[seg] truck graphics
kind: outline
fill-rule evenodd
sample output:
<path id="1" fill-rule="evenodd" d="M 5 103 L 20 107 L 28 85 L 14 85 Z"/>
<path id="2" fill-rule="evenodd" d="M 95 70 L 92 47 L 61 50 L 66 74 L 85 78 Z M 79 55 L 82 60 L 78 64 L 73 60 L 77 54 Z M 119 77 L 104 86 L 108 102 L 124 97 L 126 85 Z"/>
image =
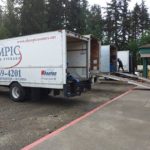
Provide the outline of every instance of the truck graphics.
<path id="1" fill-rule="evenodd" d="M 14 46 L 7 47 L 9 46 L 3 47 L 1 47 L 0 50 L 0 61 L 2 65 L 3 63 L 3 66 L 0 66 L 0 68 L 6 69 L 15 67 L 15 66 L 19 65 L 22 59 L 22 55 L 20 50 L 20 46 L 18 45 Z"/>
<path id="2" fill-rule="evenodd" d="M 42 70 L 41 73 L 42 76 L 56 76 L 57 74 L 57 72 L 52 71 Z"/>

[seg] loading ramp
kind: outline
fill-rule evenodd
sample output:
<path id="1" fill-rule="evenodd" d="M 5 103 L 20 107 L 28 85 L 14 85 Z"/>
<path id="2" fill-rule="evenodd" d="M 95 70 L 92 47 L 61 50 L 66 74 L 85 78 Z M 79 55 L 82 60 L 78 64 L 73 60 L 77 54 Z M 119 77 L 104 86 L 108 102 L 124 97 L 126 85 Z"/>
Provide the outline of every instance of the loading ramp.
<path id="1" fill-rule="evenodd" d="M 104 74 L 99 74 L 99 78 L 100 76 L 106 78 L 104 79 L 108 79 L 124 82 L 130 84 L 132 84 L 143 88 L 150 89 L 150 80 L 146 78 L 141 77 L 131 74 L 127 73 L 123 73 L 118 72 L 114 73 Z"/>

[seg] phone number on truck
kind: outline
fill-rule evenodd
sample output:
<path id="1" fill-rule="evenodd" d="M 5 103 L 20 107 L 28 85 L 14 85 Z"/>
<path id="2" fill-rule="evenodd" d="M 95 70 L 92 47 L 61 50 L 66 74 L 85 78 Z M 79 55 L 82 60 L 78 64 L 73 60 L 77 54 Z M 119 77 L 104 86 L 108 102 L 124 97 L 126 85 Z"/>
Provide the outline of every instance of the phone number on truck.
<path id="1" fill-rule="evenodd" d="M 13 77 L 17 78 L 21 78 L 22 77 L 21 74 L 21 70 L 0 70 L 0 77 L 9 77 L 13 78 Z"/>

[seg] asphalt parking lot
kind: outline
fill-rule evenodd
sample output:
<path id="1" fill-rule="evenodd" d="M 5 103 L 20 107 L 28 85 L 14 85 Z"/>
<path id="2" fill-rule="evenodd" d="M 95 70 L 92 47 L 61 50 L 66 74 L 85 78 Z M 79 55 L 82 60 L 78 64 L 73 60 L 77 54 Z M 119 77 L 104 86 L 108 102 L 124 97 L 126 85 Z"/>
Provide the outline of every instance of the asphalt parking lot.
<path id="1" fill-rule="evenodd" d="M 83 94 L 79 97 L 68 99 L 61 97 L 54 97 L 50 96 L 45 99 L 28 101 L 21 103 L 17 103 L 10 101 L 9 96 L 8 89 L 0 88 L 0 105 L 1 106 L 0 111 L 0 149 L 5 150 L 18 150 L 27 145 L 33 142 L 46 134 L 50 133 L 82 115 L 98 106 L 106 101 L 123 93 L 129 89 L 134 86 L 124 84 L 119 82 L 109 81 L 103 81 L 105 82 L 95 84 L 92 88 L 92 90 L 87 92 Z"/>

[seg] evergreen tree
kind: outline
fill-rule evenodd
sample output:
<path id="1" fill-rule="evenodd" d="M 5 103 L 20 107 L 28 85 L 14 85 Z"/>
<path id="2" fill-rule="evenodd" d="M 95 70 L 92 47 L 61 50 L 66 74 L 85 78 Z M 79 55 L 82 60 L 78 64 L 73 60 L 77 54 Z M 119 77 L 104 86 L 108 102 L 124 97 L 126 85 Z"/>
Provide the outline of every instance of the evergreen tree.
<path id="1" fill-rule="evenodd" d="M 67 30 L 76 31 L 76 32 L 79 31 L 79 16 L 77 16 L 81 14 L 80 5 L 80 0 L 70 0 L 72 1 L 67 1 L 67 3 L 65 3 L 66 7 L 65 8 L 65 16 L 64 14 L 65 18 L 65 27 Z"/>
<path id="2" fill-rule="evenodd" d="M 3 25 L 0 25 L 0 39 L 4 39 L 10 37 L 11 35 L 7 28 Z"/>
<path id="3" fill-rule="evenodd" d="M 87 26 L 88 14 L 88 1 L 86 0 L 80 0 L 80 5 L 81 13 L 79 19 L 80 31 L 79 29 L 80 33 L 79 31 L 80 34 L 85 34 L 87 29 L 86 30 Z"/>
<path id="4" fill-rule="evenodd" d="M 136 40 L 137 39 L 139 38 L 141 34 L 140 29 L 140 19 L 141 11 L 140 7 L 136 2 L 136 4 L 132 12 L 131 19 L 132 17 L 131 24 L 131 35 L 132 39 Z"/>
<path id="5" fill-rule="evenodd" d="M 121 24 L 120 20 L 121 22 L 120 18 L 121 20 L 120 14 L 121 14 L 120 10 L 121 12 L 121 4 L 119 0 L 111 0 L 111 2 L 106 5 L 108 5 L 107 8 L 106 14 L 107 12 L 105 26 L 106 36 L 109 35 L 108 38 L 109 39 L 111 40 L 109 41 L 106 42 L 113 43 L 119 48 L 120 38 Z"/>
<path id="6" fill-rule="evenodd" d="M 63 28 L 82 34 L 93 34 L 98 38 L 103 40 L 105 44 L 114 44 L 120 49 L 124 49 L 128 48 L 131 42 L 140 39 L 142 35 L 145 35 L 146 31 L 150 31 L 150 19 L 148 11 L 145 5 L 145 1 L 143 0 L 142 1 L 141 5 L 136 4 L 134 8 L 131 12 L 128 9 L 128 5 L 131 0 L 112 0 L 107 5 L 104 17 L 101 13 L 102 8 L 98 5 L 94 5 L 89 7 L 87 0 L 37 0 L 19 0 L 7 0 L 5 8 L 3 12 L 0 6 L 0 36 L 3 37 L 9 36 L 7 37 L 30 34 L 46 31 L 58 30 Z"/>
<path id="7" fill-rule="evenodd" d="M 150 29 L 150 20 L 148 11 L 145 5 L 145 1 L 143 0 L 142 0 L 141 7 L 140 19 L 139 17 L 140 21 L 140 26 L 141 32 L 143 35 L 144 31 L 145 31 Z"/>
<path id="8" fill-rule="evenodd" d="M 64 18 L 64 7 L 66 7 L 64 3 L 64 0 L 47 0 L 46 8 L 47 28 L 49 31 L 61 29 L 63 28 Z"/>
<path id="9" fill-rule="evenodd" d="M 87 0 L 70 0 L 72 1 L 68 1 L 67 5 L 66 3 L 65 12 L 65 20 L 66 24 L 65 25 L 66 29 L 80 33 L 80 34 L 84 34 L 86 31 L 87 15 L 88 10 L 87 12 L 88 3 Z"/>
<path id="10" fill-rule="evenodd" d="M 103 22 L 101 12 L 101 7 L 98 5 L 93 5 L 90 10 L 89 12 L 88 19 L 88 24 L 87 31 L 88 33 L 93 35 L 99 39 L 102 39 L 102 36 L 103 32 L 102 34 L 103 28 L 102 30 L 103 24 Z"/>
<path id="11" fill-rule="evenodd" d="M 140 43 L 138 45 L 140 46 L 148 44 L 150 44 L 150 30 L 148 31 L 147 31 L 144 33 L 143 34 L 140 40 L 139 39 Z"/>
<path id="12" fill-rule="evenodd" d="M 127 47 L 128 41 L 130 30 L 129 31 L 130 27 L 130 17 L 128 9 L 128 7 L 130 0 L 122 0 L 121 3 L 121 19 L 122 17 L 121 22 L 121 39 L 120 48 L 122 49 L 126 49 Z"/>
<path id="13" fill-rule="evenodd" d="M 131 37 L 136 40 L 137 39 L 139 39 L 144 32 L 150 29 L 150 21 L 149 14 L 145 5 L 145 2 L 142 0 L 142 1 L 141 5 L 136 4 L 133 11 L 132 10 L 132 15 L 131 30 Z"/>
<path id="14" fill-rule="evenodd" d="M 8 30 L 4 25 L 3 16 L 4 15 L 2 10 L 2 6 L 0 4 L 0 39 L 2 39 L 6 38 L 10 36 L 10 34 Z"/>
<path id="15" fill-rule="evenodd" d="M 45 31 L 45 0 L 38 0 L 38 3 L 37 0 L 23 0 L 23 3 L 21 15 L 21 23 L 22 33 L 23 35 L 37 33 Z"/>
<path id="16" fill-rule="evenodd" d="M 10 33 L 9 36 L 11 37 L 18 36 L 20 31 L 20 29 L 19 31 L 20 27 L 18 15 L 16 11 L 15 5 L 15 1 L 13 0 L 7 0 L 5 13 L 3 15 L 3 20 L 5 28 Z"/>
<path id="17" fill-rule="evenodd" d="M 103 43 L 106 44 L 110 44 L 111 40 L 112 42 L 113 32 L 113 21 L 111 17 L 111 12 L 108 8 L 107 6 L 106 10 L 105 14 L 106 12 L 106 15 L 104 19 L 104 32 L 103 30 L 104 34 Z"/>
<path id="18" fill-rule="evenodd" d="M 0 25 L 2 25 L 3 20 L 2 17 L 3 19 L 3 14 L 2 7 L 0 4 Z"/>

